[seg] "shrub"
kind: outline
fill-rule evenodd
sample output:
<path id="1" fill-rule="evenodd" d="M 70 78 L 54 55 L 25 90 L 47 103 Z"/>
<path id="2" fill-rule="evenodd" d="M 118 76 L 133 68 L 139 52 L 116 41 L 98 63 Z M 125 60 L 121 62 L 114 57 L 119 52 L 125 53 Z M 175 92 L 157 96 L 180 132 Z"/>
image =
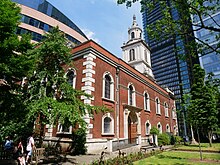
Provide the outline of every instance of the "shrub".
<path id="1" fill-rule="evenodd" d="M 171 140 L 170 143 L 171 145 L 175 145 L 176 141 L 175 140 L 175 136 L 173 135 L 171 135 L 170 140 Z"/>
<path id="2" fill-rule="evenodd" d="M 159 134 L 158 137 L 158 145 L 169 145 L 171 141 L 171 140 L 168 134 L 166 133 L 161 133 L 163 134 Z"/>
<path id="3" fill-rule="evenodd" d="M 86 153 L 87 149 L 85 145 L 86 141 L 86 133 L 84 129 L 80 128 L 76 130 L 75 130 L 72 135 L 72 141 L 71 152 L 73 155 L 77 155 L 84 154 Z"/>
<path id="4" fill-rule="evenodd" d="M 159 133 L 159 129 L 158 131 L 157 127 L 153 126 L 150 130 L 150 134 L 154 135 L 158 135 Z"/>
<path id="5" fill-rule="evenodd" d="M 179 144 L 184 140 L 179 136 L 177 136 L 171 135 L 170 139 L 171 137 L 171 145 L 175 145 Z"/>
<path id="6" fill-rule="evenodd" d="M 163 151 L 156 150 L 158 151 L 153 151 L 149 153 L 144 153 L 140 152 L 136 153 L 132 153 L 128 155 L 124 156 L 120 156 L 120 155 L 114 158 L 112 158 L 105 160 L 101 162 L 98 160 L 94 161 L 89 165 L 121 165 L 123 164 L 132 165 L 134 161 L 140 160 L 146 158 L 150 157 L 151 156 L 156 155 L 162 152 Z"/>
<path id="7" fill-rule="evenodd" d="M 175 140 L 175 144 L 179 144 L 183 141 L 182 137 L 178 136 L 174 136 Z"/>

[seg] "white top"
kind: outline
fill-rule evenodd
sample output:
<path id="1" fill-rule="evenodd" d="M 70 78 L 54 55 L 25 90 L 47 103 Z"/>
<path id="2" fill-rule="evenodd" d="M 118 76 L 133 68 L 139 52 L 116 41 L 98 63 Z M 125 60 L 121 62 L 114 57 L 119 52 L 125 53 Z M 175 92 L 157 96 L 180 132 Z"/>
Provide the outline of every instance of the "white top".
<path id="1" fill-rule="evenodd" d="M 27 145 L 26 149 L 27 151 L 31 151 L 32 150 L 32 146 L 34 146 L 34 141 L 33 137 L 30 137 L 28 142 Z"/>

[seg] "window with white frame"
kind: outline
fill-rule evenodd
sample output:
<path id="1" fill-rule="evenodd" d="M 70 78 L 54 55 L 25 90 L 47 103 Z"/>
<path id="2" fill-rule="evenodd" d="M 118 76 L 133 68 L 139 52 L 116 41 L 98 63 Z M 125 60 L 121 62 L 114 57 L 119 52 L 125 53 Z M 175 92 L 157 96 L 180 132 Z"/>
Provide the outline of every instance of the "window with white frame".
<path id="1" fill-rule="evenodd" d="M 69 69 L 67 73 L 66 74 L 67 82 L 74 88 L 75 88 L 76 82 L 76 73 L 74 69 Z"/>
<path id="2" fill-rule="evenodd" d="M 109 75 L 105 75 L 105 98 L 111 99 L 110 98 L 110 89 L 111 79 Z"/>
<path id="3" fill-rule="evenodd" d="M 129 60 L 131 61 L 135 60 L 135 50 L 133 49 L 132 48 L 129 52 Z"/>
<path id="4" fill-rule="evenodd" d="M 72 126 L 68 125 L 70 124 L 64 124 L 66 123 L 63 124 L 59 123 L 57 129 L 57 133 L 70 134 L 72 133 Z"/>
<path id="5" fill-rule="evenodd" d="M 162 133 L 162 126 L 160 122 L 157 124 L 157 127 L 159 131 L 159 133 Z"/>
<path id="6" fill-rule="evenodd" d="M 170 132 L 170 127 L 168 123 L 166 126 L 166 132 L 170 133 L 168 132 Z"/>
<path id="7" fill-rule="evenodd" d="M 156 114 L 161 114 L 160 107 L 160 102 L 159 98 L 156 98 L 155 102 L 156 104 Z"/>
<path id="8" fill-rule="evenodd" d="M 150 133 L 151 125 L 149 121 L 147 121 L 145 125 L 146 125 L 146 135 L 150 135 Z"/>
<path id="9" fill-rule="evenodd" d="M 130 105 L 134 105 L 135 106 L 136 105 L 135 98 L 135 91 L 133 85 L 130 84 L 128 88 L 128 104 Z"/>
<path id="10" fill-rule="evenodd" d="M 168 108 L 168 104 L 165 102 L 164 104 L 165 116 L 168 117 L 169 115 Z"/>
<path id="11" fill-rule="evenodd" d="M 106 99 L 114 100 L 114 85 L 113 78 L 109 72 L 106 72 L 103 77 L 103 98 L 108 98 Z"/>
<path id="12" fill-rule="evenodd" d="M 144 93 L 144 110 L 150 111 L 150 101 L 149 94 L 148 93 Z"/>
<path id="13" fill-rule="evenodd" d="M 114 121 L 112 117 L 111 118 L 110 113 L 108 113 L 102 117 L 102 134 L 105 135 L 110 135 L 114 134 Z"/>
<path id="14" fill-rule="evenodd" d="M 172 118 L 174 119 L 178 118 L 176 116 L 176 109 L 174 107 L 172 110 Z"/>

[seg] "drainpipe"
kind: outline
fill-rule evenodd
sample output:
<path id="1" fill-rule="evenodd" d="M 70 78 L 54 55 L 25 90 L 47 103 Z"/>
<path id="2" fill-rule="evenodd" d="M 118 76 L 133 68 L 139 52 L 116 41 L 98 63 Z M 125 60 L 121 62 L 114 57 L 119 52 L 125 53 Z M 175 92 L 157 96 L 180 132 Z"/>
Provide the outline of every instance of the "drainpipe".
<path id="1" fill-rule="evenodd" d="M 119 143 L 119 116 L 120 102 L 119 87 L 119 79 L 120 79 L 119 75 L 120 71 L 120 67 L 118 65 L 116 68 L 116 136 L 118 140 L 118 145 Z"/>
<path id="2" fill-rule="evenodd" d="M 172 109 L 173 106 L 169 105 L 171 104 L 170 98 L 171 99 L 169 95 L 169 100 L 168 109 L 168 113 L 170 120 L 170 134 L 171 132 L 174 136 L 173 126 L 172 123 L 173 125 L 172 119 L 173 121 L 173 115 L 172 117 L 173 111 L 172 112 L 173 107 Z M 170 113 L 169 114 L 169 112 L 170 112 Z"/>
<path id="3" fill-rule="evenodd" d="M 187 135 L 186 121 L 185 114 L 186 108 L 184 105 L 184 111 L 182 112 L 183 116 L 183 120 L 184 132 L 184 136 L 185 140 L 184 138 L 184 143 L 189 141 L 187 140 L 189 139 Z"/>

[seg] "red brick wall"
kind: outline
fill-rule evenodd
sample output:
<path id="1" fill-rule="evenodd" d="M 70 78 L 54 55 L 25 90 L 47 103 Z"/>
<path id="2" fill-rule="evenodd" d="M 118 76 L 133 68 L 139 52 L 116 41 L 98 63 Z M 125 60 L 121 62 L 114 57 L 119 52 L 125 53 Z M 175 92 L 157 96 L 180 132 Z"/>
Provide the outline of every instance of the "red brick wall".
<path id="1" fill-rule="evenodd" d="M 141 135 L 145 137 L 145 124 L 148 119 L 153 127 L 157 125 L 159 121 L 162 125 L 163 132 L 167 131 L 166 130 L 166 124 L 170 124 L 171 132 L 173 131 L 173 125 L 176 124 L 172 118 L 171 120 L 171 108 L 174 107 L 174 100 L 168 98 L 168 93 L 162 88 L 156 84 L 152 80 L 147 78 L 143 75 L 127 64 L 123 61 L 114 56 L 106 50 L 97 44 L 92 41 L 89 41 L 72 50 L 72 53 L 77 53 L 84 50 L 89 48 L 94 49 L 99 53 L 106 56 L 109 60 L 107 62 L 103 60 L 97 55 L 93 62 L 95 62 L 96 66 L 92 68 L 95 70 L 95 75 L 92 76 L 95 80 L 95 84 L 93 85 L 96 91 L 92 93 L 94 97 L 93 105 L 97 105 L 99 106 L 104 105 L 112 109 L 111 115 L 114 119 L 114 128 L 115 136 L 102 136 L 102 119 L 103 113 L 94 114 L 94 119 L 91 119 L 91 123 L 93 124 L 93 128 L 90 133 L 92 133 L 94 138 L 109 137 L 116 137 L 116 90 L 114 96 L 115 102 L 110 101 L 102 98 L 103 76 L 106 71 L 110 72 L 114 80 L 114 91 L 116 88 L 116 66 L 111 65 L 109 62 L 110 60 L 114 62 L 114 64 L 119 64 L 123 67 L 130 70 L 133 74 L 137 74 L 138 76 L 154 85 L 155 87 L 166 95 L 166 97 L 155 90 L 149 87 L 145 84 L 129 75 L 122 70 L 120 70 L 119 77 L 119 88 L 120 102 L 119 121 L 120 131 L 119 135 L 122 139 L 124 136 L 124 109 L 122 104 L 128 104 L 128 92 L 127 88 L 129 83 L 132 83 L 135 89 L 136 95 L 136 107 L 142 108 L 141 113 Z M 74 59 L 74 65 L 76 68 L 77 75 L 77 79 L 76 88 L 80 90 L 83 85 L 82 80 L 85 76 L 82 72 L 86 67 L 82 65 L 85 60 L 82 56 L 80 58 Z M 144 96 L 143 98 L 144 91 L 148 92 L 150 99 L 150 112 L 144 110 Z M 156 97 L 158 97 L 160 101 L 161 107 L 161 115 L 156 115 L 155 100 Z M 164 102 L 167 102 L 169 109 L 169 117 L 165 117 L 164 106 Z"/>

